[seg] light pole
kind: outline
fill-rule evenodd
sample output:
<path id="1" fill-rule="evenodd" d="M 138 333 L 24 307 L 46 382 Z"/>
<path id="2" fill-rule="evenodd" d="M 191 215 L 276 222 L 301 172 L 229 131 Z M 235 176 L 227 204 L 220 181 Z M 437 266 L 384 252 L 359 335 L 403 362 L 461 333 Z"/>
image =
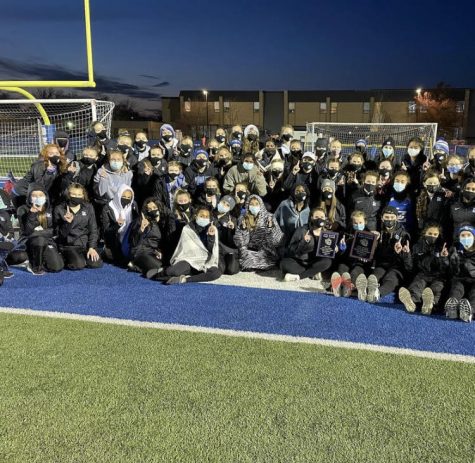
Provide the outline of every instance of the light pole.
<path id="1" fill-rule="evenodd" d="M 206 134 L 206 139 L 208 139 L 209 124 L 208 105 L 208 92 L 207 90 L 203 90 L 203 93 L 205 97 L 206 111 L 206 131 L 205 136 Z"/>
<path id="2" fill-rule="evenodd" d="M 420 103 L 419 99 L 421 95 L 422 90 L 421 88 L 417 88 L 416 91 L 417 96 L 416 103 L 416 123 L 419 122 L 419 107 Z"/>

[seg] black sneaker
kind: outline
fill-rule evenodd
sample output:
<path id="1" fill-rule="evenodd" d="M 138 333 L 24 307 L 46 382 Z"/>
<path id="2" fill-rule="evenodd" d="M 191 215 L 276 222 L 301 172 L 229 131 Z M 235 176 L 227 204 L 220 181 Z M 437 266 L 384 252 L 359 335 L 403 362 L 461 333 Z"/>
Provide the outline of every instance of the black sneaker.
<path id="1" fill-rule="evenodd" d="M 45 274 L 45 271 L 40 267 L 31 267 L 30 264 L 27 268 L 28 271 L 34 275 L 39 276 L 41 276 Z"/>
<path id="2" fill-rule="evenodd" d="M 3 277 L 6 279 L 12 278 L 15 275 L 12 272 L 8 271 L 4 271 L 3 273 Z"/>
<path id="3" fill-rule="evenodd" d="M 148 279 L 153 280 L 162 275 L 163 269 L 161 266 L 160 268 L 156 269 L 152 269 L 148 271 L 147 270 L 146 277 Z"/>
<path id="4" fill-rule="evenodd" d="M 458 317 L 458 312 L 459 302 L 456 298 L 452 297 L 451 297 L 446 301 L 445 306 L 445 313 L 447 318 L 452 319 L 457 319 Z"/>
<path id="5" fill-rule="evenodd" d="M 459 307 L 459 318 L 463 321 L 469 323 L 472 321 L 473 314 L 472 312 L 472 308 L 470 302 L 466 299 L 461 299 Z"/>

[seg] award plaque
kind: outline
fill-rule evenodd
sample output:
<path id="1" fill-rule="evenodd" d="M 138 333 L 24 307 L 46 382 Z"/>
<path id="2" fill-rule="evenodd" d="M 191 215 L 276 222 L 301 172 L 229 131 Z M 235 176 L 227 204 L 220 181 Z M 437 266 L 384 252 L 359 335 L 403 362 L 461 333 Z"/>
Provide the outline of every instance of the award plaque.
<path id="1" fill-rule="evenodd" d="M 339 233 L 330 231 L 322 231 L 320 234 L 317 246 L 316 256 L 320 257 L 324 257 L 332 259 L 336 256 L 336 248 L 338 244 Z"/>
<path id="2" fill-rule="evenodd" d="M 377 244 L 378 237 L 374 234 L 369 232 L 361 231 L 357 231 L 355 234 L 350 252 L 350 257 L 358 259 L 367 261 L 373 259 L 374 254 Z"/>

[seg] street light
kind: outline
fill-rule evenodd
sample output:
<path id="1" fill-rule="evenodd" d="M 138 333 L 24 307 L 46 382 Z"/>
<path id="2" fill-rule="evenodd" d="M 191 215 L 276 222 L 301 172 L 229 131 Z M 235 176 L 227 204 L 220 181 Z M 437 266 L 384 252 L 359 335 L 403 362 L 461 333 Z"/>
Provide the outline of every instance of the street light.
<path id="1" fill-rule="evenodd" d="M 421 88 L 417 88 L 416 91 L 417 95 L 420 96 L 422 91 L 422 89 Z"/>
<path id="2" fill-rule="evenodd" d="M 206 101 L 206 138 L 208 138 L 209 127 L 209 123 L 208 106 L 208 92 L 207 90 L 203 90 L 203 93 L 205 97 Z"/>

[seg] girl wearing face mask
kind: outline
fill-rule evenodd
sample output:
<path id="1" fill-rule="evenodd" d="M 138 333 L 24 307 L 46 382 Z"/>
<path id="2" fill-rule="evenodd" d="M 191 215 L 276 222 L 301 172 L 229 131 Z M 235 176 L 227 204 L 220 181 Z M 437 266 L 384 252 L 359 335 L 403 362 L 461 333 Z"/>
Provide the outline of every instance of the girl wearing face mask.
<path id="1" fill-rule="evenodd" d="M 288 198 L 288 193 L 284 187 L 284 162 L 279 158 L 275 158 L 268 166 L 264 175 L 267 183 L 267 193 L 265 197 L 265 201 L 266 205 L 270 211 L 275 211 L 282 201 Z"/>
<path id="2" fill-rule="evenodd" d="M 448 255 L 450 267 L 451 284 L 447 300 L 445 306 L 445 312 L 447 317 L 453 319 L 458 317 L 465 322 L 472 322 L 475 305 L 475 229 L 472 224 L 463 224 L 457 231 L 457 246 L 453 247 Z"/>
<path id="3" fill-rule="evenodd" d="M 319 207 L 324 210 L 328 221 L 327 225 L 331 231 L 343 231 L 346 227 L 346 213 L 344 205 L 336 198 L 336 188 L 335 184 L 332 180 L 326 179 L 321 184 L 320 200 Z"/>
<path id="4" fill-rule="evenodd" d="M 216 157 L 220 145 L 218 141 L 214 138 L 209 141 L 207 149 L 208 155 L 208 160 L 212 163 L 213 163 Z"/>
<path id="5" fill-rule="evenodd" d="M 405 171 L 400 171 L 395 174 L 393 185 L 393 190 L 388 201 L 388 205 L 395 208 L 398 212 L 398 222 L 410 233 L 415 229 L 415 207 L 410 188 L 410 179 L 409 174 Z"/>
<path id="6" fill-rule="evenodd" d="M 167 268 L 163 278 L 166 284 L 178 284 L 192 282 L 203 282 L 212 281 L 218 279 L 222 273 L 219 267 L 219 242 L 218 231 L 215 225 L 211 222 L 212 217 L 209 209 L 203 206 L 198 206 L 194 219 L 183 228 L 180 239 L 173 255 L 170 261 L 171 266 Z"/>
<path id="7" fill-rule="evenodd" d="M 401 168 L 409 174 L 411 186 L 413 191 L 416 196 L 421 190 L 422 179 L 423 171 L 423 167 L 427 161 L 427 157 L 424 153 L 424 142 L 418 137 L 412 137 L 407 144 L 406 151 L 402 159 Z"/>
<path id="8" fill-rule="evenodd" d="M 103 208 L 101 220 L 104 237 L 105 246 L 104 251 L 104 258 L 118 266 L 126 267 L 130 260 L 129 252 L 130 252 L 128 237 L 131 223 L 138 215 L 138 211 L 137 206 L 134 200 L 134 192 L 128 185 L 121 185 L 118 190 L 113 199 Z"/>
<path id="9" fill-rule="evenodd" d="M 452 233 L 454 232 L 465 223 L 469 223 L 475 225 L 475 179 L 467 179 L 462 185 L 460 199 L 452 203 L 450 207 L 450 218 L 449 223 L 453 226 Z M 457 239 L 456 235 L 454 234 L 454 239 Z"/>
<path id="10" fill-rule="evenodd" d="M 207 179 L 211 177 L 216 177 L 217 169 L 210 162 L 208 158 L 208 154 L 204 149 L 200 148 L 194 152 L 194 160 L 192 164 L 185 169 L 185 181 L 192 196 L 196 200 L 204 191 L 206 178 Z"/>
<path id="11" fill-rule="evenodd" d="M 185 170 L 193 161 L 193 154 L 194 144 L 193 140 L 190 136 L 186 136 L 182 138 L 182 139 L 173 150 L 169 150 L 171 154 L 167 155 L 167 151 L 165 148 L 163 143 L 159 143 L 159 145 L 163 150 L 166 162 L 175 161 L 179 162 Z"/>
<path id="12" fill-rule="evenodd" d="M 216 177 L 221 185 L 223 184 L 225 176 L 229 170 L 232 166 L 232 155 L 227 147 L 220 147 L 214 160 L 213 165 L 216 171 Z"/>
<path id="13" fill-rule="evenodd" d="M 243 140 L 243 130 L 241 126 L 240 125 L 236 125 L 231 128 L 231 133 L 230 144 L 232 140 L 237 140 L 242 142 Z"/>
<path id="14" fill-rule="evenodd" d="M 468 152 L 468 157 L 467 155 L 468 163 L 466 166 L 463 171 L 464 179 L 471 178 L 475 177 L 475 147 L 472 147 Z"/>
<path id="15" fill-rule="evenodd" d="M 160 128 L 160 139 L 159 144 L 162 148 L 164 152 L 165 158 L 168 161 L 172 160 L 179 155 L 179 151 L 178 147 L 179 143 L 178 139 L 176 137 L 176 133 L 173 127 L 169 124 L 163 124 Z"/>
<path id="16" fill-rule="evenodd" d="M 235 165 L 239 164 L 242 160 L 243 149 L 243 145 L 241 141 L 238 139 L 232 139 L 230 142 L 230 150 L 232 154 L 232 164 Z"/>
<path id="17" fill-rule="evenodd" d="M 122 135 L 118 137 L 116 150 L 121 152 L 123 156 L 124 163 L 128 165 L 129 169 L 134 170 L 138 162 L 138 159 L 135 153 L 131 137 L 127 135 Z"/>
<path id="18" fill-rule="evenodd" d="M 319 238 L 322 231 L 326 230 L 327 219 L 324 211 L 320 208 L 314 208 L 312 210 L 308 224 L 303 225 L 296 229 L 291 238 L 288 248 L 287 256 L 280 261 L 280 268 L 286 282 L 297 281 L 307 278 L 316 278 L 318 290 L 323 291 L 321 273 L 326 271 L 332 266 L 333 260 L 329 258 L 316 256 Z"/>
<path id="19" fill-rule="evenodd" d="M 447 168 L 442 170 L 441 179 L 441 183 L 443 188 L 448 192 L 449 192 L 449 196 L 455 196 L 456 198 L 459 196 L 461 187 L 464 180 L 463 168 L 464 162 L 462 158 L 457 155 L 450 155 L 447 160 Z"/>
<path id="20" fill-rule="evenodd" d="M 170 211 L 165 208 L 154 198 L 147 198 L 144 202 L 141 213 L 132 223 L 129 235 L 130 253 L 131 263 L 128 268 L 135 268 L 148 278 L 152 278 L 163 271 L 164 264 L 170 256 L 166 254 L 168 238 L 175 230 L 175 223 L 174 218 Z"/>
<path id="21" fill-rule="evenodd" d="M 53 239 L 53 217 L 47 193 L 42 185 L 31 184 L 27 196 L 27 202 L 17 210 L 17 214 L 20 226 L 20 243 L 26 246 L 29 263 L 27 270 L 35 275 L 44 275 L 45 271 L 50 272 L 60 272 L 64 267 L 64 263 L 62 258 Z"/>
<path id="22" fill-rule="evenodd" d="M 212 211 L 216 210 L 221 196 L 221 192 L 218 180 L 214 177 L 209 177 L 205 182 L 203 190 L 200 196 L 197 198 L 196 203 L 198 205 L 203 205 L 208 207 Z"/>
<path id="23" fill-rule="evenodd" d="M 133 147 L 134 153 L 138 161 L 139 162 L 143 160 L 148 157 L 151 149 L 148 143 L 148 138 L 145 132 L 140 131 L 136 133 Z"/>
<path id="24" fill-rule="evenodd" d="M 232 212 L 236 205 L 236 202 L 232 196 L 226 195 L 221 198 L 218 204 L 217 209 L 214 213 L 216 226 L 218 230 L 220 239 L 219 247 L 220 257 L 220 264 L 219 266 L 223 273 L 230 275 L 233 275 L 239 272 L 239 260 L 238 251 L 234 241 L 234 236 L 237 224 L 237 219 L 233 217 Z"/>
<path id="25" fill-rule="evenodd" d="M 391 162 L 386 160 L 383 160 L 377 165 L 379 177 L 377 184 L 376 191 L 375 195 L 384 201 L 388 201 L 391 193 L 393 180 L 393 166 Z"/>
<path id="26" fill-rule="evenodd" d="M 266 141 L 265 147 L 256 154 L 256 159 L 258 162 L 258 166 L 262 172 L 265 172 L 270 164 L 274 160 L 278 160 L 282 161 L 285 159 L 280 153 L 276 146 L 274 141 L 271 138 Z"/>
<path id="27" fill-rule="evenodd" d="M 66 174 L 68 167 L 66 158 L 57 145 L 53 144 L 47 144 L 42 148 L 39 160 L 32 163 L 30 169 L 23 178 L 17 181 L 12 192 L 14 196 L 14 203 L 16 208 L 25 203 L 28 191 L 31 184 L 40 185 L 48 194 L 50 201 L 54 204 L 60 201 L 61 197 L 62 174 Z"/>
<path id="28" fill-rule="evenodd" d="M 263 197 L 267 192 L 267 184 L 264 175 L 259 170 L 256 165 L 256 160 L 254 155 L 250 154 L 247 154 L 242 157 L 242 162 L 230 168 L 225 177 L 223 185 L 223 189 L 225 193 L 231 193 L 237 183 L 247 183 L 249 191 L 253 194 L 256 194 Z"/>
<path id="29" fill-rule="evenodd" d="M 377 231 L 379 215 L 382 205 L 381 200 L 377 197 L 375 195 L 378 179 L 378 173 L 371 171 L 365 173 L 362 180 L 362 184 L 352 195 L 349 202 L 349 206 L 348 210 L 350 215 L 357 210 L 365 212 L 367 227 L 370 231 Z"/>
<path id="30" fill-rule="evenodd" d="M 163 204 L 174 212 L 174 199 L 176 192 L 182 189 L 189 190 L 183 173 L 181 164 L 176 161 L 169 161 L 167 172 L 164 176 L 155 177 L 153 180 L 152 196 L 157 198 L 159 202 Z"/>
<path id="31" fill-rule="evenodd" d="M 57 243 L 64 260 L 66 268 L 70 270 L 80 270 L 86 267 L 91 268 L 101 268 L 102 262 L 97 251 L 97 245 L 99 237 L 94 208 L 89 202 L 86 190 L 82 185 L 73 183 L 68 188 L 66 194 L 66 200 L 55 208 L 53 218 L 55 229 L 55 236 L 57 236 Z"/>
<path id="32" fill-rule="evenodd" d="M 427 225 L 422 232 L 421 237 L 407 257 L 404 262 L 406 271 L 409 273 L 411 282 L 408 287 L 401 287 L 399 290 L 399 299 L 404 305 L 408 312 L 415 312 L 417 306 L 421 303 L 421 313 L 427 315 L 432 313 L 434 306 L 437 306 L 444 288 L 449 264 L 447 256 L 447 248 L 445 243 L 442 238 L 442 229 L 437 223 Z"/>
<path id="33" fill-rule="evenodd" d="M 232 215 L 237 219 L 242 216 L 246 213 L 246 206 L 247 198 L 249 197 L 250 193 L 248 189 L 247 183 L 241 182 L 243 183 L 237 183 L 234 190 L 232 195 L 236 201 L 236 205 L 232 211 Z"/>
<path id="34" fill-rule="evenodd" d="M 218 144 L 218 148 L 224 147 L 228 146 L 226 145 L 227 139 L 227 134 L 225 129 L 223 128 L 219 128 L 216 130 L 215 139 Z"/>
<path id="35" fill-rule="evenodd" d="M 256 126 L 251 124 L 245 127 L 244 131 L 244 135 L 243 152 L 246 153 L 250 153 L 255 155 L 260 149 L 259 140 L 259 131 Z"/>
<path id="36" fill-rule="evenodd" d="M 450 202 L 441 187 L 438 173 L 429 169 L 423 179 L 423 189 L 416 200 L 416 214 L 418 230 L 421 231 L 430 223 L 437 223 L 443 226 L 445 232 L 449 232 L 447 227 L 449 210 L 450 210 Z"/>
<path id="37" fill-rule="evenodd" d="M 269 269 L 275 266 L 279 259 L 278 248 L 282 245 L 284 238 L 283 234 L 273 215 L 267 211 L 262 199 L 256 195 L 250 195 L 246 202 L 246 211 L 244 215 L 239 218 L 234 240 L 239 252 L 240 266 L 242 270 L 264 270 Z"/>
<path id="38" fill-rule="evenodd" d="M 340 201 L 343 201 L 346 195 L 346 180 L 345 175 L 341 168 L 341 162 L 337 159 L 333 157 L 329 157 L 326 162 L 326 166 L 319 173 L 317 184 L 317 189 L 321 191 L 321 186 L 323 181 L 327 179 L 333 181 L 335 184 L 337 189 L 335 194 Z"/>
<path id="39" fill-rule="evenodd" d="M 111 143 L 110 137 L 108 137 L 106 128 L 102 122 L 98 121 L 93 121 L 87 134 L 87 146 L 94 147 L 97 151 L 99 155 L 99 168 L 106 157 L 108 148 Z"/>
<path id="40" fill-rule="evenodd" d="M 301 156 L 301 160 L 296 162 L 291 169 L 288 164 L 284 174 L 285 179 L 283 183 L 284 190 L 291 191 L 298 185 L 301 184 L 305 184 L 310 191 L 315 190 L 318 183 L 318 174 L 315 169 L 316 155 L 310 152 L 306 152 Z M 290 162 L 294 163 L 294 159 Z"/>
<path id="41" fill-rule="evenodd" d="M 383 160 L 387 160 L 389 161 L 394 165 L 396 165 L 396 151 L 395 153 L 396 145 L 395 141 L 392 137 L 388 137 L 383 143 L 381 147 L 381 151 L 376 161 L 378 163 Z"/>
<path id="42" fill-rule="evenodd" d="M 310 212 L 309 203 L 309 192 L 305 185 L 297 185 L 289 198 L 285 200 L 280 204 L 275 212 L 274 216 L 281 229 L 285 237 L 284 245 L 288 243 L 292 237 L 296 229 L 307 224 L 308 222 Z"/>
<path id="43" fill-rule="evenodd" d="M 279 153 L 282 157 L 282 159 L 287 159 L 290 153 L 291 149 L 291 143 L 293 139 L 294 133 L 293 127 L 290 125 L 286 125 L 281 128 L 280 136 L 281 144 L 279 148 Z"/>
<path id="44" fill-rule="evenodd" d="M 107 204 L 109 202 L 114 198 L 121 187 L 126 186 L 130 187 L 132 182 L 133 173 L 128 167 L 124 160 L 122 152 L 118 151 L 111 151 L 108 156 L 108 160 L 98 171 L 94 178 L 94 190 L 96 201 L 103 205 Z"/>

